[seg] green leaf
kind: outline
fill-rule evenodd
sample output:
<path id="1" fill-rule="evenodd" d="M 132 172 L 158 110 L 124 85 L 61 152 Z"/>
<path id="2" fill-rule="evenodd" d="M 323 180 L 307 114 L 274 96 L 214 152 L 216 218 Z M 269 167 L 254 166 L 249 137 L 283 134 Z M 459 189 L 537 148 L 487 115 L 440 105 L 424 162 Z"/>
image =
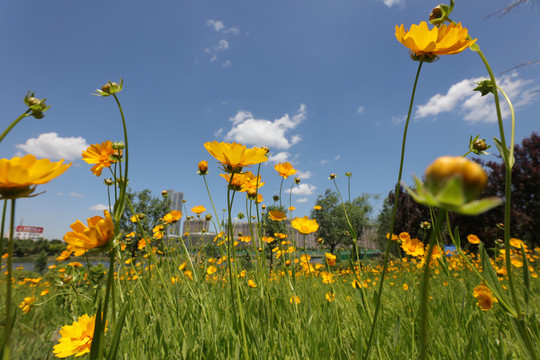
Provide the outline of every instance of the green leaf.
<path id="1" fill-rule="evenodd" d="M 90 350 L 90 360 L 94 360 L 100 358 L 100 344 L 102 337 L 103 332 L 102 325 L 102 317 L 101 302 L 100 298 L 98 306 L 95 317 L 95 321 L 94 334 Z"/>
<path id="2" fill-rule="evenodd" d="M 495 296 L 503 306 L 508 307 L 508 311 L 509 310 L 515 313 L 515 309 L 510 305 L 506 299 L 504 291 L 501 285 L 497 275 L 492 265 L 489 257 L 482 243 L 479 243 L 479 250 L 481 261 L 483 271 L 484 279 L 489 287 L 493 292 Z"/>
<path id="3" fill-rule="evenodd" d="M 455 227 L 454 234 L 454 245 L 455 245 L 457 250 L 461 250 L 461 242 L 459 233 L 458 228 L 459 227 Z"/>
<path id="4" fill-rule="evenodd" d="M 398 343 L 400 332 L 400 317 L 398 316 L 396 323 L 394 327 L 393 334 L 393 342 L 394 352 Z"/>
<path id="5" fill-rule="evenodd" d="M 120 341 L 120 337 L 122 330 L 125 318 L 125 315 L 128 307 L 126 303 L 126 305 L 120 315 L 116 324 L 110 349 L 109 353 L 107 357 L 108 360 L 112 360 L 116 359 L 118 350 L 118 348 Z"/>
<path id="6" fill-rule="evenodd" d="M 504 146 L 500 140 L 494 137 L 493 137 L 495 144 L 499 151 L 504 161 L 506 166 L 512 168 L 515 162 L 515 158 L 512 156 L 510 159 L 510 152 L 508 148 Z M 508 159 L 508 164 L 507 162 Z"/>
<path id="7" fill-rule="evenodd" d="M 456 177 L 454 177 L 446 183 L 444 187 L 437 195 L 437 200 L 442 204 L 453 206 L 459 206 L 465 203 L 465 198 L 463 190 L 463 179 Z"/>
<path id="8" fill-rule="evenodd" d="M 468 48 L 471 50 L 476 52 L 480 51 L 480 48 L 478 44 L 475 43 L 473 44 Z"/>
<path id="9" fill-rule="evenodd" d="M 529 265 L 528 260 L 526 256 L 525 250 L 522 243 L 521 248 L 522 257 L 523 265 L 523 279 L 525 288 L 524 291 L 524 296 L 525 302 L 528 306 L 529 302 L 530 286 L 530 278 Z"/>
<path id="10" fill-rule="evenodd" d="M 458 207 L 449 210 L 465 215 L 478 215 L 490 210 L 502 204 L 503 200 L 501 198 L 493 197 L 482 199 L 481 200 L 473 201 Z"/>

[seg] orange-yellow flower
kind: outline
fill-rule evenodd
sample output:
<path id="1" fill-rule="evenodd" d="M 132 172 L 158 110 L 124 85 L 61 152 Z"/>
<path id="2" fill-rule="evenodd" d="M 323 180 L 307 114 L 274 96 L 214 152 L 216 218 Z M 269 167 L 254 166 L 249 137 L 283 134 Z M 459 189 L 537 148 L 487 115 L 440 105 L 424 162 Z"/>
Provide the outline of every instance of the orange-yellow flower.
<path id="1" fill-rule="evenodd" d="M 34 302 L 38 299 L 33 296 L 29 297 L 25 297 L 19 306 L 22 310 L 23 313 L 26 314 L 30 312 L 34 303 Z"/>
<path id="2" fill-rule="evenodd" d="M 491 291 L 487 286 L 483 285 L 478 285 L 480 286 L 475 287 L 473 291 L 473 296 L 476 298 L 478 306 L 484 311 L 488 311 L 493 307 L 493 303 L 498 301 L 493 295 Z"/>
<path id="3" fill-rule="evenodd" d="M 247 148 L 243 145 L 238 143 L 228 143 L 215 141 L 205 143 L 204 145 L 208 152 L 222 164 L 226 172 L 240 172 L 243 167 L 261 163 L 268 160 L 267 153 L 267 149 L 259 148 L 255 147 L 251 148 Z"/>
<path id="4" fill-rule="evenodd" d="M 333 292 L 327 292 L 325 295 L 326 300 L 329 302 L 331 302 L 335 300 L 335 296 Z"/>
<path id="5" fill-rule="evenodd" d="M 316 205 L 314 206 L 314 210 L 320 210 L 323 208 L 321 207 L 322 206 Z"/>
<path id="6" fill-rule="evenodd" d="M 515 238 L 511 238 L 510 241 L 510 245 L 513 247 L 520 249 L 523 244 L 525 248 L 525 245 L 522 240 Z"/>
<path id="7" fill-rule="evenodd" d="M 217 267 L 215 265 L 211 265 L 209 266 L 208 266 L 206 271 L 208 275 L 210 275 L 216 272 L 217 271 Z"/>
<path id="8" fill-rule="evenodd" d="M 391 240 L 394 241 L 398 241 L 399 239 L 399 237 L 397 235 L 393 234 L 392 233 Z M 390 239 L 390 235 L 388 232 L 386 235 L 387 240 L 388 239 Z"/>
<path id="9" fill-rule="evenodd" d="M 279 174 L 281 176 L 285 179 L 286 179 L 290 176 L 294 175 L 297 171 L 289 162 L 284 162 L 286 163 L 280 163 L 275 165 L 274 168 Z"/>
<path id="10" fill-rule="evenodd" d="M 177 210 L 174 210 L 168 213 L 163 217 L 163 221 L 164 221 L 167 223 L 172 223 L 176 222 L 182 217 L 182 213 L 181 212 Z"/>
<path id="11" fill-rule="evenodd" d="M 402 241 L 408 240 L 410 239 L 410 235 L 406 232 L 403 232 L 399 234 L 399 239 Z"/>
<path id="12" fill-rule="evenodd" d="M 93 339 L 95 324 L 95 316 L 89 317 L 86 313 L 71 325 L 63 326 L 60 332 L 61 338 L 58 344 L 53 347 L 53 351 L 56 357 L 63 358 L 74 355 L 78 357 L 90 352 L 90 350 Z"/>
<path id="13" fill-rule="evenodd" d="M 269 210 L 268 213 L 269 218 L 274 221 L 282 221 L 286 219 L 286 215 L 285 213 L 278 210 Z"/>
<path id="14" fill-rule="evenodd" d="M 325 253 L 326 262 L 327 262 L 329 266 L 334 266 L 336 262 L 336 258 L 337 258 L 334 254 L 330 253 Z"/>
<path id="15" fill-rule="evenodd" d="M 15 157 L 11 159 L 0 159 L 0 199 L 13 199 L 21 197 L 27 197 L 34 192 L 37 185 L 46 183 L 64 173 L 72 164 L 62 164 L 63 160 L 56 162 L 52 162 L 47 159 L 38 159 L 34 156 L 29 154 L 22 157 Z"/>
<path id="16" fill-rule="evenodd" d="M 426 22 L 422 22 L 418 25 L 415 24 L 411 25 L 410 30 L 406 31 L 403 24 L 395 29 L 395 35 L 398 41 L 399 41 L 410 50 L 411 54 L 418 56 L 425 55 L 431 56 L 456 54 L 470 47 L 477 40 L 468 40 L 468 30 L 460 24 L 446 24 L 439 27 L 434 27 L 430 30 Z"/>
<path id="17" fill-rule="evenodd" d="M 73 251 L 82 250 L 87 250 L 106 245 L 110 242 L 114 235 L 114 224 L 111 215 L 106 209 L 104 212 L 104 218 L 97 216 L 88 219 L 88 227 L 78 220 L 71 225 L 72 232 L 68 232 L 64 237 L 64 241 L 68 243 Z"/>
<path id="18" fill-rule="evenodd" d="M 471 234 L 467 236 L 467 239 L 469 243 L 474 244 L 478 244 L 480 243 L 480 239 L 475 235 L 473 234 Z"/>
<path id="19" fill-rule="evenodd" d="M 196 206 L 194 207 L 190 210 L 196 214 L 200 214 L 206 211 L 206 208 L 203 206 Z"/>
<path id="20" fill-rule="evenodd" d="M 198 167 L 198 173 L 201 175 L 206 175 L 208 170 L 208 165 L 207 161 L 203 160 L 199 162 Z"/>
<path id="21" fill-rule="evenodd" d="M 301 301 L 299 297 L 295 295 L 293 295 L 290 299 L 290 303 L 293 304 L 300 304 Z"/>
<path id="22" fill-rule="evenodd" d="M 257 286 L 257 285 L 254 280 L 249 279 L 248 282 L 248 286 L 254 288 L 258 287 Z"/>
<path id="23" fill-rule="evenodd" d="M 420 241 L 418 239 L 414 238 L 415 239 L 409 239 L 401 243 L 401 248 L 409 255 L 417 257 L 418 256 L 422 256 L 424 253 L 424 244 Z"/>
<path id="24" fill-rule="evenodd" d="M 310 219 L 306 216 L 302 218 L 296 218 L 291 222 L 291 226 L 302 234 L 306 235 L 314 232 L 318 230 L 319 226 L 316 220 L 314 219 Z"/>
<path id="25" fill-rule="evenodd" d="M 113 156 L 118 155 L 118 151 L 113 149 L 111 141 L 108 140 L 100 144 L 94 144 L 90 146 L 84 151 L 82 153 L 83 160 L 89 164 L 94 164 L 91 170 L 96 176 L 100 176 L 102 172 L 103 168 L 109 167 L 117 161 Z"/>

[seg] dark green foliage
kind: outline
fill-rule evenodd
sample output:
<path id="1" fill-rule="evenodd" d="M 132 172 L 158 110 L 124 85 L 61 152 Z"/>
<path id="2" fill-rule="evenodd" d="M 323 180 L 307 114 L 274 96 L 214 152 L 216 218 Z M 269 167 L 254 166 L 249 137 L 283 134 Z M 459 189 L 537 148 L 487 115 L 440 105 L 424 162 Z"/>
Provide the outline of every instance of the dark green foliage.
<path id="1" fill-rule="evenodd" d="M 43 274 L 47 267 L 47 254 L 45 251 L 41 251 L 37 256 L 34 263 L 34 271 L 38 272 L 41 274 Z"/>

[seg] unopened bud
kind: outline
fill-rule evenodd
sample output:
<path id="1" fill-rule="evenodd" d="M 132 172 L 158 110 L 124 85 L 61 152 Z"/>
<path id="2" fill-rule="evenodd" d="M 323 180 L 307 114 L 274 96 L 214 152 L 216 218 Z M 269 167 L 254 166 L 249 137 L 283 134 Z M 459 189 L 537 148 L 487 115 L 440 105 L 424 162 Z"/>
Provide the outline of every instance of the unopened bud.
<path id="1" fill-rule="evenodd" d="M 295 183 L 298 184 L 300 183 L 301 179 L 297 177 L 295 179 Z"/>
<path id="2" fill-rule="evenodd" d="M 163 193 L 161 193 L 163 197 L 167 197 L 168 196 L 168 192 L 165 190 L 163 191 L 161 192 Z"/>
<path id="3" fill-rule="evenodd" d="M 208 165 L 207 161 L 206 161 L 202 160 L 204 161 L 199 162 L 198 167 L 198 173 L 201 175 L 206 175 L 208 170 Z"/>
<path id="4" fill-rule="evenodd" d="M 108 186 L 112 186 L 114 183 L 113 179 L 111 178 L 106 178 L 105 180 L 104 178 L 104 183 Z"/>
<path id="5" fill-rule="evenodd" d="M 336 178 L 336 174 L 335 173 L 331 173 L 333 174 L 330 174 L 329 178 L 332 180 Z"/>
<path id="6" fill-rule="evenodd" d="M 486 143 L 484 139 L 478 139 L 473 142 L 473 148 L 478 151 L 484 151 L 488 149 L 488 145 Z"/>
<path id="7" fill-rule="evenodd" d="M 125 146 L 124 142 L 120 141 L 116 141 L 112 143 L 112 149 L 115 150 L 121 150 L 125 148 Z"/>
<path id="8" fill-rule="evenodd" d="M 206 221 L 211 221 L 212 219 L 212 215 L 207 213 L 205 216 Z"/>
<path id="9" fill-rule="evenodd" d="M 346 172 L 345 175 L 346 176 L 350 178 L 352 175 L 352 173 L 350 172 Z"/>

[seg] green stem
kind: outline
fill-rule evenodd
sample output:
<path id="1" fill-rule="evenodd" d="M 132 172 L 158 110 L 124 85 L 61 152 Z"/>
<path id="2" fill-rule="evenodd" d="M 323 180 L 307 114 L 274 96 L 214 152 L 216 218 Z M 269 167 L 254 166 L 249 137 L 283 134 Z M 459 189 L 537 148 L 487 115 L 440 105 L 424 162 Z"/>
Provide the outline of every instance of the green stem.
<path id="1" fill-rule="evenodd" d="M 11 199 L 10 227 L 8 245 L 7 271 L 6 282 L 6 304 L 5 311 L 6 315 L 4 325 L 4 332 L 3 347 L 2 351 L 4 360 L 10 360 L 10 340 L 12 329 L 12 282 L 13 272 L 12 268 L 13 266 L 12 262 L 13 252 L 13 240 L 15 221 L 15 199 Z"/>
<path id="2" fill-rule="evenodd" d="M 421 291 L 419 311 L 420 320 L 419 325 L 420 352 L 419 359 L 423 360 L 427 358 L 428 344 L 429 333 L 428 330 L 429 325 L 428 322 L 428 298 L 430 274 L 430 264 L 437 235 L 440 230 L 441 223 L 443 222 L 446 211 L 439 209 L 432 233 L 431 233 L 428 252 L 425 258 L 424 269 L 422 277 Z"/>
<path id="3" fill-rule="evenodd" d="M 0 136 L 0 143 L 1 143 L 8 133 L 24 118 L 28 116 L 30 116 L 31 109 L 29 109 L 21 115 L 10 124 L 4 131 Z"/>
<path id="4" fill-rule="evenodd" d="M 220 220 L 219 222 L 219 217 L 217 212 L 211 195 L 205 175 L 202 175 L 202 176 L 204 180 L 206 189 L 210 199 L 214 213 L 216 217 L 216 222 L 218 223 L 220 232 L 221 231 L 223 231 L 221 224 Z"/>
<path id="5" fill-rule="evenodd" d="M 2 266 L 2 257 L 4 249 L 4 239 L 5 223 L 5 219 L 7 211 L 7 199 L 5 199 L 4 202 L 2 217 L 2 220 L 0 234 L 0 269 Z"/>
<path id="6" fill-rule="evenodd" d="M 121 182 L 120 189 L 119 204 L 115 204 L 115 224 L 119 224 L 121 216 L 123 212 L 125 206 L 126 200 L 126 192 L 128 180 L 128 168 L 129 160 L 128 141 L 127 128 L 124 113 L 121 105 L 116 94 L 112 94 L 118 106 L 122 121 L 124 136 L 124 151 L 125 167 L 123 177 L 121 173 Z"/>
<path id="7" fill-rule="evenodd" d="M 419 77 L 423 62 L 420 61 L 414 83 L 407 117 L 404 130 L 403 136 L 399 171 L 395 191 L 395 196 L 390 229 L 390 238 L 387 242 L 381 278 L 378 289 L 375 310 L 371 327 L 369 340 L 364 358 L 366 360 L 370 358 L 369 355 L 374 339 L 377 321 L 381 305 L 381 298 L 385 276 L 388 265 L 390 245 L 392 244 L 391 238 L 394 231 L 395 222 L 400 190 L 400 186 L 402 175 L 407 132 L 414 101 L 415 93 Z"/>

